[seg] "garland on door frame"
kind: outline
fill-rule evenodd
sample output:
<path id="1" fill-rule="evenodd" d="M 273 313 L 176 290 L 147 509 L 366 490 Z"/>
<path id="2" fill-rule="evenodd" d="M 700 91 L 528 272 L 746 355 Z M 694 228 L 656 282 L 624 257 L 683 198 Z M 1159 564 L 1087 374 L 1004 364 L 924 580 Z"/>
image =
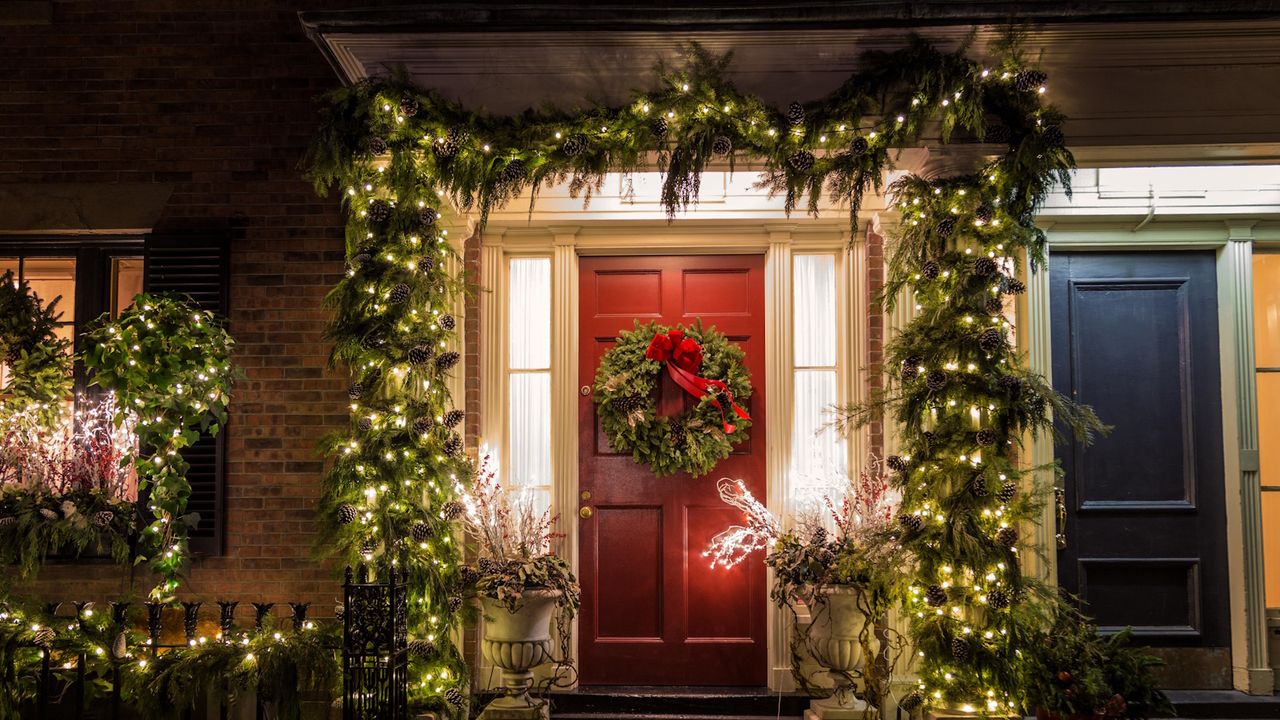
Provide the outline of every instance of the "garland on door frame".
<path id="1" fill-rule="evenodd" d="M 602 359 L 595 379 L 594 396 L 603 430 L 613 450 L 631 454 L 636 462 L 648 465 L 658 477 L 685 471 L 695 478 L 708 472 L 721 460 L 728 457 L 733 447 L 746 439 L 750 418 L 742 406 L 752 394 L 749 374 L 743 364 L 744 351 L 712 328 L 703 329 L 700 322 L 674 329 L 654 323 L 642 325 L 637 320 L 634 330 L 622 332 Z M 665 371 L 685 391 L 698 400 L 695 406 L 676 417 L 658 416 L 653 393 Z"/>
<path id="2" fill-rule="evenodd" d="M 880 189 L 894 148 L 917 143 L 925 132 L 939 131 L 942 141 L 981 141 L 1008 148 L 976 173 L 937 180 L 909 178 L 892 189 L 904 221 L 888 264 L 889 296 L 915 286 L 920 313 L 889 348 L 889 359 L 902 368 L 902 385 L 850 421 L 891 406 L 904 431 L 907 453 L 893 461 L 906 504 L 903 541 L 920 556 L 912 634 L 920 649 L 921 692 L 907 699 L 912 708 L 928 703 L 1002 714 L 1017 700 L 1018 651 L 1025 631 L 1040 622 L 1032 596 L 1023 593 L 1016 531 L 1045 493 L 1021 487 L 1015 444 L 1022 429 L 1048 427 L 1047 408 L 1089 424 L 1090 414 L 1075 414 L 1037 378 L 1019 369 L 995 304 L 1023 286 L 997 259 L 1026 252 L 1034 269 L 1043 259 L 1043 236 L 1032 215 L 1054 184 L 1066 185 L 1074 160 L 1064 145 L 1062 113 L 1042 102 L 1047 77 L 1020 56 L 1010 35 L 985 63 L 967 57 L 967 46 L 947 53 L 914 36 L 898 51 L 865 53 L 858 71 L 826 97 L 778 109 L 739 91 L 726 78 L 729 60 L 692 45 L 681 68 L 658 68 L 653 89 L 620 106 L 577 111 L 531 110 L 513 118 L 480 115 L 400 77 L 359 83 L 330 96 L 324 123 L 311 152 L 311 174 L 321 192 L 340 187 L 347 216 L 347 274 L 332 293 L 334 357 L 352 371 L 352 430 L 334 442 L 323 507 L 332 557 L 405 563 L 424 592 L 414 604 L 434 620 L 432 652 L 413 675 L 438 700 L 447 694 L 459 706 L 462 664 L 446 637 L 455 624 L 456 550 L 449 541 L 456 486 L 466 469 L 441 376 L 458 358 L 444 350 L 455 326 L 449 311 L 463 280 L 439 265 L 449 252 L 437 222 L 444 205 L 477 214 L 479 223 L 520 194 L 563 183 L 584 200 L 600 189 L 607 174 L 645 170 L 655 161 L 665 174 L 660 200 L 671 217 L 696 202 L 704 169 L 743 157 L 763 162 L 762 188 L 785 196 L 785 208 L 816 212 L 823 195 L 848 204 L 852 225 L 865 192 Z M 971 406 L 979 409 L 980 428 L 961 426 Z M 923 424 L 938 409 L 937 425 Z"/>

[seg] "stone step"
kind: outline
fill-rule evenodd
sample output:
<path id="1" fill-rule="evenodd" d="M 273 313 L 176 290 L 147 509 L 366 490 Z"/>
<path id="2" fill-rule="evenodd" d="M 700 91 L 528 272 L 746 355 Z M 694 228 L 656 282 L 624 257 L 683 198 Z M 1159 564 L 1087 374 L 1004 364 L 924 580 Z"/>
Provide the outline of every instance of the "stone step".
<path id="1" fill-rule="evenodd" d="M 729 717 L 739 720 L 801 720 L 802 715 L 769 715 L 765 716 L 719 715 L 676 715 L 626 714 L 568 713 L 570 714 L 553 713 L 552 720 L 724 720 Z"/>
<path id="2" fill-rule="evenodd" d="M 552 716 L 557 720 L 586 720 L 594 718 L 626 718 L 633 720 L 652 718 L 689 720 L 739 718 L 781 718 L 787 720 L 801 717 L 810 702 L 807 696 L 795 693 L 775 693 L 766 688 L 736 687 L 672 687 L 590 686 L 570 692 L 552 694 Z"/>

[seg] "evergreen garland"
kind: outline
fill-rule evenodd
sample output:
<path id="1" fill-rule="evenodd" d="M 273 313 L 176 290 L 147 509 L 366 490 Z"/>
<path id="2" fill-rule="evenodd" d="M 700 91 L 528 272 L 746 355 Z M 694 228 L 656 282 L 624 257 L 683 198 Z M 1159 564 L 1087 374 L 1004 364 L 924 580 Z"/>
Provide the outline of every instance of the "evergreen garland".
<path id="1" fill-rule="evenodd" d="M 692 45 L 681 68 L 658 67 L 655 87 L 620 106 L 572 112 L 550 109 L 503 118 L 479 115 L 399 77 L 355 84 L 332 95 L 309 161 L 319 191 L 341 187 L 348 212 L 348 275 L 333 293 L 335 357 L 355 374 L 352 432 L 335 441 L 324 507 L 337 557 L 354 560 L 358 551 L 407 564 L 424 593 L 414 604 L 441 618 L 435 633 L 447 655 L 429 667 L 454 674 L 432 686 L 443 697 L 455 696 L 461 664 L 445 640 L 454 617 L 444 610 L 457 560 L 445 527 L 431 534 L 443 540 L 420 550 L 400 542 L 414 522 L 442 523 L 439 509 L 466 468 L 440 450 L 459 444 L 436 424 L 422 423 L 449 407 L 435 366 L 406 360 L 410 348 L 440 346 L 446 333 L 428 322 L 449 307 L 460 281 L 422 263 L 423 248 L 448 252 L 435 225 L 442 203 L 478 215 L 481 229 L 490 213 L 524 192 L 566 182 L 572 196 L 589 200 L 609 173 L 630 173 L 656 164 L 665 174 L 660 199 L 670 218 L 697 202 L 701 175 L 713 157 L 749 157 L 763 162 L 762 188 L 785 197 L 785 209 L 816 213 L 824 195 L 849 206 L 851 225 L 867 190 L 880 191 L 893 148 L 916 143 L 924 131 L 938 128 L 942 139 L 1006 144 L 1008 150 L 975 173 L 937 180 L 908 177 L 890 189 L 903 218 L 889 259 L 885 298 L 890 302 L 910 286 L 918 316 L 887 348 L 891 388 L 867 406 L 847 409 L 845 424 L 873 420 L 888 408 L 902 428 L 904 469 L 895 476 L 909 520 L 901 540 L 921 559 L 907 606 L 920 659 L 921 688 L 909 696 L 910 711 L 930 704 L 1005 714 L 1018 705 L 1019 650 L 1045 620 L 1035 593 L 1022 578 L 1015 527 L 1030 520 L 1045 490 L 997 494 L 985 490 L 1024 482 L 1015 455 L 1022 432 L 1049 429 L 1048 411 L 1083 434 L 1101 427 L 1090 411 L 1073 406 L 1020 367 L 1010 345 L 986 331 L 1008 332 L 992 301 L 1026 287 L 999 259 L 1027 254 L 1033 270 L 1043 262 L 1044 234 L 1034 225 L 1034 212 L 1054 184 L 1066 186 L 1074 160 L 1064 146 L 1061 113 L 1040 101 L 1045 78 L 1021 58 L 1010 36 L 987 65 L 967 58 L 967 45 L 948 54 L 913 36 L 900 51 L 864 53 L 859 71 L 826 97 L 780 110 L 738 90 L 725 78 L 729 60 Z M 407 302 L 392 305 L 388 294 L 400 281 L 411 286 Z M 340 525 L 338 509 L 360 507 L 359 521 Z M 976 408 L 981 427 L 970 425 L 971 408 Z"/>

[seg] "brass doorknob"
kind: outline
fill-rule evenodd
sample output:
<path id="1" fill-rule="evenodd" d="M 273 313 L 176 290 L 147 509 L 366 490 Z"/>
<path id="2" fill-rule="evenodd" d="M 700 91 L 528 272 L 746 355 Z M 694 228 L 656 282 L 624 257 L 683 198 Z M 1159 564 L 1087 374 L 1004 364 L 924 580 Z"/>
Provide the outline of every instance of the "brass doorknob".
<path id="1" fill-rule="evenodd" d="M 589 506 L 582 506 L 579 511 L 579 514 L 582 519 L 590 519 L 593 515 L 593 509 Z"/>

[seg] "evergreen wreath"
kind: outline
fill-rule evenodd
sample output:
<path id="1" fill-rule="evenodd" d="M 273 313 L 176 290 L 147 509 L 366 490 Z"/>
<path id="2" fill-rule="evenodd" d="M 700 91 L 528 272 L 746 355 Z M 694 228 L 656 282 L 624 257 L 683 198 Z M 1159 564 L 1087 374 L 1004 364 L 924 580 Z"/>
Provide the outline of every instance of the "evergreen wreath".
<path id="1" fill-rule="evenodd" d="M 594 397 L 600 417 L 602 429 L 614 450 L 631 454 L 637 463 L 648 465 L 658 477 L 684 472 L 694 477 L 704 475 L 730 454 L 732 447 L 746 439 L 750 418 L 735 413 L 730 403 L 741 404 L 753 394 L 749 373 L 743 364 L 744 351 L 713 328 L 703 329 L 700 322 L 674 329 L 656 323 L 642 324 L 637 321 L 633 330 L 620 333 L 613 348 L 603 356 L 596 376 Z M 697 346 L 697 362 L 689 362 L 693 375 L 723 383 L 728 392 L 709 391 L 690 408 L 677 416 L 658 416 L 654 395 L 667 363 L 652 359 L 650 349 L 658 336 L 672 340 L 678 336 L 685 342 L 683 346 L 689 354 Z"/>

